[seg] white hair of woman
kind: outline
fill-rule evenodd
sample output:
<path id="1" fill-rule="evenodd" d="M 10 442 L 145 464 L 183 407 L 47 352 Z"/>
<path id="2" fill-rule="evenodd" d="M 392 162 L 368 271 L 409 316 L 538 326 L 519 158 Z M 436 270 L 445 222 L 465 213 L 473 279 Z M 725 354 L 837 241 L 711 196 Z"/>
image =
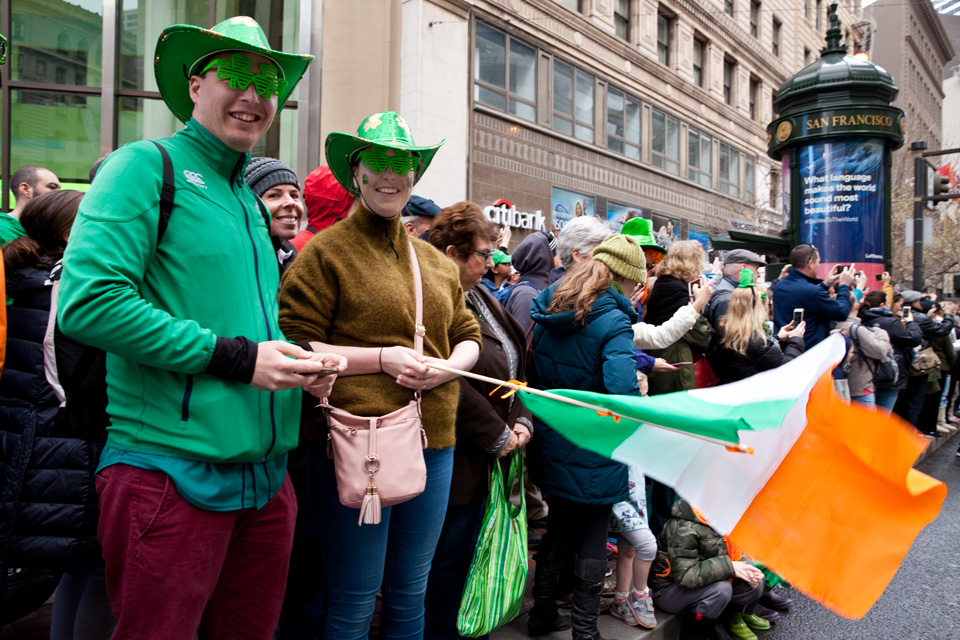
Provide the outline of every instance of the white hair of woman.
<path id="1" fill-rule="evenodd" d="M 577 261 L 590 258 L 594 249 L 602 242 L 605 237 L 611 234 L 611 230 L 607 222 L 591 215 L 585 215 L 571 220 L 565 225 L 558 240 L 557 252 L 561 260 L 561 264 L 566 271 Z"/>

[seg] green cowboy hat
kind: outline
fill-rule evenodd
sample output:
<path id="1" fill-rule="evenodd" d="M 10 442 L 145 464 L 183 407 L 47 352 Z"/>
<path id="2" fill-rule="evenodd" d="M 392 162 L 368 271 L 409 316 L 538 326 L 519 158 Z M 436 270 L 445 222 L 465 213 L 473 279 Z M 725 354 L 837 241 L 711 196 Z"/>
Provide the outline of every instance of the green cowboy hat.
<path id="1" fill-rule="evenodd" d="M 285 84 L 277 93 L 277 115 L 313 59 L 311 55 L 286 53 L 272 50 L 263 30 L 254 19 L 244 16 L 238 16 L 222 21 L 210 30 L 191 25 L 174 25 L 166 28 L 160 33 L 155 52 L 155 72 L 158 88 L 167 105 L 179 120 L 186 122 L 192 115 L 194 105 L 189 94 L 189 77 L 200 73 L 199 63 L 216 52 L 246 51 L 262 55 L 274 61 L 279 69 L 278 78 L 285 80 Z"/>
<path id="2" fill-rule="evenodd" d="M 440 146 L 444 145 L 445 139 L 435 145 L 423 146 L 415 145 L 410 127 L 400 115 L 390 110 L 369 115 L 360 125 L 356 135 L 339 132 L 330 133 L 326 138 L 325 147 L 326 159 L 333 175 L 344 188 L 355 195 L 360 195 L 354 183 L 351 162 L 354 155 L 358 150 L 374 145 L 381 146 L 396 150 L 405 150 L 418 154 L 421 158 L 413 184 L 418 182 L 429 165 Z"/>
<path id="3" fill-rule="evenodd" d="M 632 236 L 638 240 L 641 247 L 656 249 L 666 253 L 666 249 L 662 246 L 655 242 L 652 232 L 652 221 L 640 217 L 628 220 L 621 228 L 620 233 Z"/>

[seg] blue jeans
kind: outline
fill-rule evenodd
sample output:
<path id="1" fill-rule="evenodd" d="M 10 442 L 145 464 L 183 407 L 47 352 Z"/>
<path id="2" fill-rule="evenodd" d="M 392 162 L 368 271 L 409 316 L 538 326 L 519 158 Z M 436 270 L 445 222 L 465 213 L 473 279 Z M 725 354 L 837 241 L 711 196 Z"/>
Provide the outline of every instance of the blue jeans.
<path id="1" fill-rule="evenodd" d="M 887 391 L 875 391 L 874 395 L 876 407 L 880 408 L 885 410 L 887 414 L 891 413 L 897 401 L 900 392 L 896 390 L 889 390 Z"/>
<path id="2" fill-rule="evenodd" d="M 383 637 L 388 639 L 421 638 L 424 631 L 424 601 L 429 571 L 445 518 L 453 467 L 453 448 L 423 450 L 428 475 L 424 492 L 412 500 L 382 509 L 381 524 L 357 526 L 359 511 L 340 505 L 332 460 L 327 457 L 325 443 L 310 442 L 307 449 L 307 499 L 314 530 L 319 540 L 328 590 L 324 640 L 365 640 L 368 636 L 378 590 L 382 597 L 380 623 Z"/>
<path id="3" fill-rule="evenodd" d="M 472 561 L 484 515 L 486 499 L 462 505 L 448 506 L 442 533 L 437 548 L 437 553 L 430 571 L 425 606 L 426 611 L 425 640 L 460 640 L 456 624 L 464 587 Z"/>
<path id="4" fill-rule="evenodd" d="M 875 393 L 871 393 L 860 396 L 852 397 L 852 401 L 856 402 L 863 405 L 868 408 L 873 409 L 877 406 Z"/>

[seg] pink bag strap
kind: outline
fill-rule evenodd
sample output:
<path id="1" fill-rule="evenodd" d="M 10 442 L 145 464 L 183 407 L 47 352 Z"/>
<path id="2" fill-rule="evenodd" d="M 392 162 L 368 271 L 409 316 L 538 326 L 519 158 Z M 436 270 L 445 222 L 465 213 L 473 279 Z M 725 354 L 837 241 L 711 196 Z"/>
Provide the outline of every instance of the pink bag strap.
<path id="1" fill-rule="evenodd" d="M 416 305 L 415 316 L 415 325 L 414 348 L 418 354 L 422 355 L 423 351 L 423 337 L 425 334 L 425 328 L 422 317 L 423 312 L 422 283 L 421 274 L 417 257 L 412 243 L 408 240 L 413 270 Z"/>

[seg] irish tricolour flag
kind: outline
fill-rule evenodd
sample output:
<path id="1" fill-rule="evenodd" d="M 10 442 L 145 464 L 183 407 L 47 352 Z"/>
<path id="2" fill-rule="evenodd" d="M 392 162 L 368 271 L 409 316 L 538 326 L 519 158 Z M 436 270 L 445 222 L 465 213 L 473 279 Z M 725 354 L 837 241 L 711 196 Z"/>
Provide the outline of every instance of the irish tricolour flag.
<path id="1" fill-rule="evenodd" d="M 730 536 L 747 554 L 835 612 L 850 618 L 861 618 L 884 591 L 920 530 L 935 518 L 947 493 L 944 484 L 911 468 L 928 441 L 907 423 L 841 400 L 834 392 L 830 371 L 844 356 L 843 338 L 834 335 L 800 357 L 776 369 L 732 384 L 647 398 L 607 395 L 571 390 L 551 390 L 555 394 L 609 410 L 601 412 L 521 391 L 522 402 L 541 420 L 583 448 L 639 468 L 645 474 L 675 488 L 680 495 L 698 508 L 715 529 Z"/>

